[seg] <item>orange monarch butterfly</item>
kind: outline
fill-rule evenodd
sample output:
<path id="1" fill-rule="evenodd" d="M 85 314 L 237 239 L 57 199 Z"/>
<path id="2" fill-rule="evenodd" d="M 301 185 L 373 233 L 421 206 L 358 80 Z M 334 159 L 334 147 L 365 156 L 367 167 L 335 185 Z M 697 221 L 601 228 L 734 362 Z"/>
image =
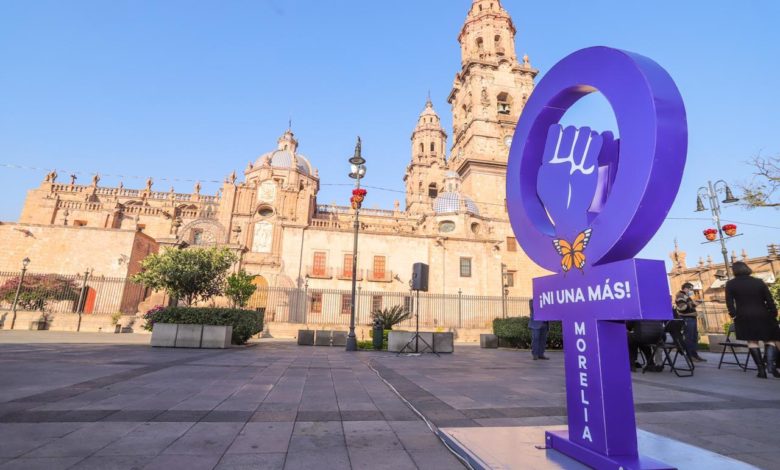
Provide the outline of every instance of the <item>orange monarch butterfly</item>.
<path id="1" fill-rule="evenodd" d="M 573 266 L 582 271 L 585 264 L 586 258 L 583 252 L 589 242 L 591 237 L 592 229 L 589 228 L 577 235 L 572 245 L 562 239 L 554 239 L 553 243 L 558 254 L 562 256 L 561 264 L 564 273 L 569 272 Z"/>

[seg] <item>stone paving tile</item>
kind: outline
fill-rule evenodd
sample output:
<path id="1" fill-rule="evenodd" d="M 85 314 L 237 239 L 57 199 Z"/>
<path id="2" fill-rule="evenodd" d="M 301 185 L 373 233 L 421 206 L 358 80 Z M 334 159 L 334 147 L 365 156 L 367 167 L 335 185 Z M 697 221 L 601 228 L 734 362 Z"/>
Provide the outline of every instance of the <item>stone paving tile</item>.
<path id="1" fill-rule="evenodd" d="M 203 422 L 236 422 L 245 423 L 255 414 L 251 411 L 244 411 L 212 410 L 200 420 Z"/>
<path id="2" fill-rule="evenodd" d="M 59 439 L 50 442 L 25 454 L 24 458 L 41 457 L 87 457 L 114 441 L 124 436 L 140 425 L 140 423 L 109 423 L 100 422 L 89 424 Z"/>
<path id="3" fill-rule="evenodd" d="M 258 411 L 253 414 L 249 421 L 252 422 L 283 422 L 288 421 L 292 422 L 296 420 L 297 411 L 293 410 L 287 411 Z"/>
<path id="4" fill-rule="evenodd" d="M 148 422 L 140 425 L 125 435 L 98 451 L 96 455 L 110 456 L 119 455 L 123 456 L 142 455 L 149 455 L 153 456 L 161 452 L 187 432 L 195 423 L 163 422 Z"/>
<path id="5" fill-rule="evenodd" d="M 144 468 L 152 461 L 154 457 L 150 455 L 110 456 L 94 455 L 79 462 L 72 467 L 69 467 L 69 470 L 140 470 Z"/>
<path id="6" fill-rule="evenodd" d="M 311 422 L 303 422 L 299 421 L 295 423 L 293 432 L 288 449 L 288 454 L 292 454 L 300 452 L 339 449 L 346 451 L 346 443 L 341 422 L 337 421 Z"/>
<path id="7" fill-rule="evenodd" d="M 131 422 L 142 422 L 151 421 L 156 417 L 165 412 L 165 410 L 120 410 L 103 418 L 102 421 L 120 422 L 124 421 Z"/>
<path id="8" fill-rule="evenodd" d="M 352 422 L 342 422 L 346 443 L 351 452 L 354 449 L 372 449 L 379 452 L 403 450 L 403 446 L 397 437 L 394 431 L 386 421 L 352 421 Z"/>
<path id="9" fill-rule="evenodd" d="M 334 411 L 312 410 L 299 410 L 297 414 L 297 421 L 338 421 L 341 419 L 341 415 L 338 410 Z"/>
<path id="10" fill-rule="evenodd" d="M 0 424 L 0 458 L 11 458 L 18 457 L 34 449 L 64 436 L 76 430 L 85 425 L 85 423 L 18 423 L 14 424 Z"/>
<path id="11" fill-rule="evenodd" d="M 287 452 L 294 425 L 292 422 L 251 422 L 246 424 L 237 436 L 227 451 L 227 454 L 258 453 L 281 453 L 283 454 Z"/>
<path id="12" fill-rule="evenodd" d="M 220 460 L 220 454 L 214 455 L 200 455 L 162 454 L 153 458 L 144 468 L 144 470 L 172 470 L 176 469 L 191 470 L 213 470 Z"/>
<path id="13" fill-rule="evenodd" d="M 404 450 L 381 450 L 370 448 L 355 448 L 349 447 L 349 457 L 352 468 L 357 469 L 388 470 L 416 470 L 417 467 L 409 454 Z"/>
<path id="14" fill-rule="evenodd" d="M 345 447 L 340 448 L 330 448 L 318 450 L 309 450 L 289 451 L 284 466 L 284 470 L 306 470 L 317 469 L 340 470 L 348 470 L 352 468 L 350 464 L 348 452 Z"/>
<path id="15" fill-rule="evenodd" d="M 0 466 L 0 470 L 64 470 L 69 468 L 83 459 L 83 457 L 48 457 L 46 458 L 20 458 L 6 462 Z"/>
<path id="16" fill-rule="evenodd" d="M 419 469 L 430 470 L 448 470 L 465 468 L 462 463 L 448 451 L 442 447 L 434 450 L 428 450 L 410 451 L 409 454 L 412 459 Z"/>
<path id="17" fill-rule="evenodd" d="M 283 470 L 286 454 L 284 453 L 264 453 L 262 454 L 226 454 L 220 461 L 215 470 Z"/>
<path id="18" fill-rule="evenodd" d="M 221 455 L 231 444 L 244 425 L 243 423 L 196 423 L 182 436 L 162 452 L 168 454 L 207 455 Z"/>
<path id="19" fill-rule="evenodd" d="M 198 422 L 210 412 L 207 410 L 168 410 L 154 417 L 152 421 L 159 422 Z"/>

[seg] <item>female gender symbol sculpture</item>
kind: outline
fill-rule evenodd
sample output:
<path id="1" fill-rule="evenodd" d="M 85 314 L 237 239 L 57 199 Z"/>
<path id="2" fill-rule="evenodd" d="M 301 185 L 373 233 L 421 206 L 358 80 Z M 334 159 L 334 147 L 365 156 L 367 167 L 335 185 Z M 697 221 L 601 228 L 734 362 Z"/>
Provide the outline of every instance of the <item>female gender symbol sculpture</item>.
<path id="1" fill-rule="evenodd" d="M 687 149 L 687 126 L 683 99 L 669 74 L 654 61 L 638 54 L 605 47 L 593 47 L 574 52 L 555 65 L 539 83 L 525 106 L 516 128 L 507 171 L 507 198 L 510 220 L 518 241 L 533 261 L 556 274 L 533 280 L 535 319 L 563 321 L 568 419 L 568 432 L 547 432 L 547 445 L 587 465 L 601 469 L 670 469 L 668 465 L 638 455 L 635 420 L 624 320 L 666 320 L 671 318 L 671 302 L 663 261 L 633 259 L 662 225 L 680 186 Z M 563 129 L 558 123 L 566 111 L 582 97 L 597 90 L 603 94 L 615 112 L 620 138 L 616 140 L 610 132 L 599 133 L 587 127 Z"/>

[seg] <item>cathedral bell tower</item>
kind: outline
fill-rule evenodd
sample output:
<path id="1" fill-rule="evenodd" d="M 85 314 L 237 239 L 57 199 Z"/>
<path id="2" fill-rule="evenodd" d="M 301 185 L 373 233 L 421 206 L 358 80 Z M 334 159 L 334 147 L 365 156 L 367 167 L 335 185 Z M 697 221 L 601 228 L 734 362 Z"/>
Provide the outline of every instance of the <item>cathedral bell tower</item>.
<path id="1" fill-rule="evenodd" d="M 528 57 L 524 56 L 521 64 L 515 54 L 515 38 L 516 30 L 511 18 L 499 0 L 473 0 L 465 22 L 458 37 L 461 46 L 462 68 L 456 75 L 448 101 L 452 105 L 453 121 L 453 143 L 449 165 L 451 170 L 457 171 L 463 179 L 463 190 L 486 204 L 486 212 L 495 217 L 505 217 L 505 183 L 508 152 L 515 126 L 527 99 L 534 87 L 534 78 L 538 71 L 531 67 Z"/>
<path id="2" fill-rule="evenodd" d="M 411 137 L 412 145 L 412 157 L 404 178 L 406 189 L 406 210 L 413 213 L 423 213 L 431 210 L 432 202 L 442 189 L 446 162 L 445 156 L 447 135 L 441 126 L 440 118 L 433 108 L 432 102 L 428 99 Z"/>

